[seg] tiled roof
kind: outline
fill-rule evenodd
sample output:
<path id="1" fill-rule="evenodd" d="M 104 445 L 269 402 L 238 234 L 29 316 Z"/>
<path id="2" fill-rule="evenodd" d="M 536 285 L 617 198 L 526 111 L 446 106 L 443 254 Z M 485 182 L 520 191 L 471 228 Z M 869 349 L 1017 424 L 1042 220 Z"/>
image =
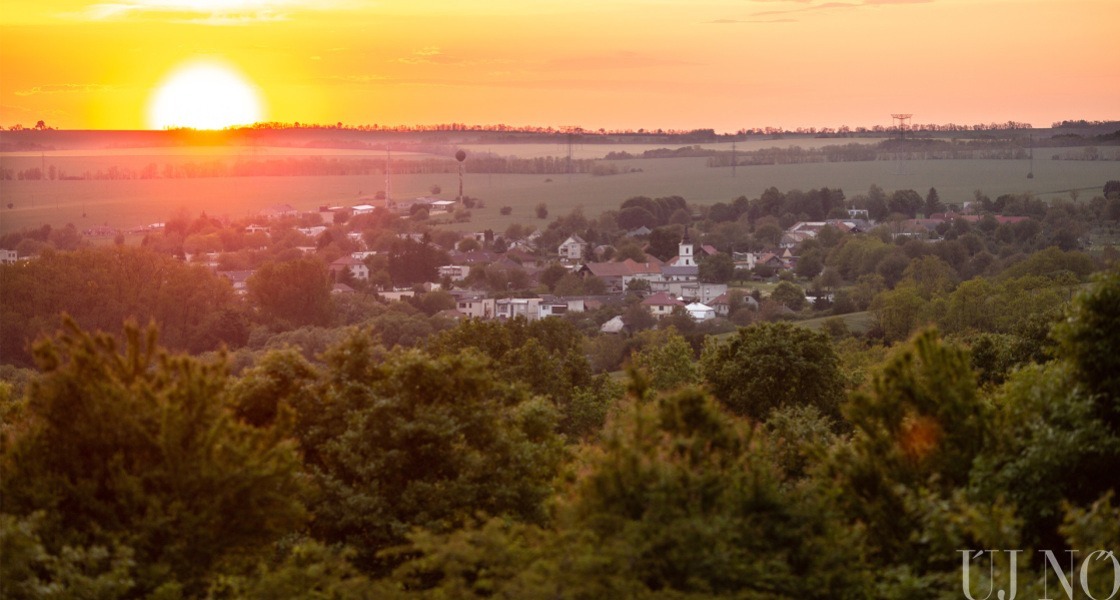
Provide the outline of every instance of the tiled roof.
<path id="1" fill-rule="evenodd" d="M 645 306 L 679 306 L 683 307 L 686 305 L 683 302 L 671 296 L 666 292 L 659 292 L 644 299 L 641 304 Z"/>

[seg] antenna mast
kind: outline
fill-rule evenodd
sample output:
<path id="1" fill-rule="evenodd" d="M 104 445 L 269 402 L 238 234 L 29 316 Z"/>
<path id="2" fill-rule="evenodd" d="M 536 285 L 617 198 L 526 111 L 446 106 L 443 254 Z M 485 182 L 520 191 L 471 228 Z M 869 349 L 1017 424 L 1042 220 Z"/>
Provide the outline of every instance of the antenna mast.
<path id="1" fill-rule="evenodd" d="M 905 172 L 904 161 L 908 156 L 903 142 L 905 141 L 905 133 L 909 128 L 909 121 L 913 115 L 904 113 L 895 113 L 891 115 L 893 121 L 897 121 L 898 126 L 900 144 L 899 153 L 899 173 L 901 174 Z"/>
<path id="2" fill-rule="evenodd" d="M 388 208 L 392 207 L 391 194 L 391 151 L 389 143 L 386 141 L 386 153 L 385 176 L 385 193 L 386 207 Z"/>
<path id="3" fill-rule="evenodd" d="M 736 177 L 737 157 L 736 151 L 737 149 L 736 143 L 733 139 L 732 148 L 732 178 Z"/>
<path id="4" fill-rule="evenodd" d="M 1033 150 L 1033 135 L 1029 135 L 1029 148 L 1030 166 L 1030 170 L 1027 176 L 1028 179 L 1033 179 L 1034 177 L 1033 169 L 1034 165 Z"/>

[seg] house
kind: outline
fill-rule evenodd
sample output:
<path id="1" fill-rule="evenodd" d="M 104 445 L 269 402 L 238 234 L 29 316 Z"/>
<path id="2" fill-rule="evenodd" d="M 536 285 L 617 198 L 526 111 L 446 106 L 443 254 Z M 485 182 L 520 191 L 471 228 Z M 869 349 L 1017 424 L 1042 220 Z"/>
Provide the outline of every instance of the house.
<path id="1" fill-rule="evenodd" d="M 351 207 L 352 213 L 354 215 L 370 214 L 374 211 L 376 207 L 370 204 L 359 204 Z"/>
<path id="2" fill-rule="evenodd" d="M 688 313 L 690 317 L 699 322 L 710 320 L 715 318 L 716 316 L 715 310 L 710 306 L 698 302 L 694 302 L 685 306 L 685 309 Z"/>
<path id="3" fill-rule="evenodd" d="M 18 254 L 16 250 L 0 249 L 0 264 L 15 264 L 18 260 Z"/>
<path id="4" fill-rule="evenodd" d="M 263 233 L 268 234 L 270 230 L 270 227 L 253 224 L 251 224 L 244 228 L 244 232 L 249 234 L 258 233 Z"/>
<path id="5" fill-rule="evenodd" d="M 540 305 L 540 317 L 543 318 L 554 316 L 558 316 L 569 313 L 577 313 L 585 311 L 585 301 L 581 298 L 571 298 L 545 297 Z"/>
<path id="6" fill-rule="evenodd" d="M 661 318 L 672 314 L 674 309 L 679 307 L 683 309 L 686 305 L 678 299 L 671 296 L 665 292 L 659 292 L 644 299 L 641 303 L 654 317 Z"/>
<path id="7" fill-rule="evenodd" d="M 490 264 L 500 259 L 501 255 L 493 252 L 480 250 L 474 250 L 476 251 L 462 252 L 455 251 L 450 254 L 451 261 L 453 265 L 473 265 Z"/>
<path id="8" fill-rule="evenodd" d="M 756 259 L 755 264 L 765 266 L 774 269 L 781 269 L 785 267 L 785 264 L 780 256 L 771 252 L 767 252 L 759 255 Z"/>
<path id="9" fill-rule="evenodd" d="M 369 268 L 365 263 L 350 256 L 345 256 L 337 259 L 331 263 L 329 267 L 332 273 L 337 275 L 344 271 L 349 271 L 351 277 L 358 280 L 369 280 Z"/>
<path id="10" fill-rule="evenodd" d="M 438 268 L 438 274 L 441 278 L 446 277 L 453 281 L 463 281 L 469 274 L 471 267 L 467 265 L 445 265 Z"/>
<path id="11" fill-rule="evenodd" d="M 574 262 L 583 260 L 586 254 L 587 242 L 578 236 L 573 234 L 560 244 L 558 249 L 558 253 L 561 259 Z"/>
<path id="12" fill-rule="evenodd" d="M 267 207 L 258 212 L 258 215 L 271 220 L 298 216 L 298 211 L 289 204 L 276 204 Z"/>
<path id="13" fill-rule="evenodd" d="M 793 248 L 799 245 L 806 240 L 815 238 L 815 232 L 802 230 L 804 231 L 788 231 L 782 234 L 780 239 L 779 246 L 782 248 Z"/>
<path id="14" fill-rule="evenodd" d="M 395 290 L 379 292 L 379 295 L 387 302 L 398 302 L 407 297 L 415 297 L 415 291 L 411 289 L 405 290 Z"/>
<path id="15" fill-rule="evenodd" d="M 576 271 L 582 276 L 592 275 L 602 280 L 610 291 L 624 291 L 632 279 L 642 279 L 651 281 L 660 277 L 661 265 L 653 262 L 638 263 L 631 258 L 621 262 L 604 262 L 586 263 Z"/>
<path id="16" fill-rule="evenodd" d="M 230 281 L 236 294 L 241 295 L 247 294 L 247 281 L 254 271 L 248 270 L 240 271 L 220 271 L 216 273 Z"/>
<path id="17" fill-rule="evenodd" d="M 703 283 L 692 279 L 692 281 L 654 281 L 651 285 L 652 292 L 663 292 L 672 297 L 685 299 L 704 303 L 710 306 L 712 301 L 719 296 L 727 293 L 728 289 L 727 284 Z"/>
<path id="18" fill-rule="evenodd" d="M 688 282 L 697 281 L 699 276 L 699 267 L 695 265 L 679 265 L 673 266 L 667 265 L 661 268 L 661 281 L 666 282 Z"/>
<path id="19" fill-rule="evenodd" d="M 532 298 L 506 298 L 495 300 L 495 316 L 500 319 L 510 319 L 522 317 L 530 321 L 534 321 L 539 320 L 541 316 L 540 312 L 541 298 L 536 297 Z"/>
<path id="20" fill-rule="evenodd" d="M 310 238 L 315 239 L 325 232 L 327 228 L 321 225 L 319 226 L 307 227 L 303 227 L 297 228 L 298 232 Z"/>
<path id="21" fill-rule="evenodd" d="M 717 297 L 708 303 L 715 311 L 716 316 L 725 317 L 730 316 L 731 306 L 730 295 L 726 293 Z M 749 307 L 755 310 L 759 308 L 757 300 L 750 296 L 744 296 L 741 300 L 741 306 Z"/>
<path id="22" fill-rule="evenodd" d="M 468 296 L 464 295 L 459 295 L 456 302 L 456 308 L 458 312 L 470 318 L 487 319 L 494 318 L 496 313 L 496 300 L 477 294 Z"/>
<path id="23" fill-rule="evenodd" d="M 432 214 L 444 212 L 449 212 L 455 208 L 456 201 L 450 200 L 434 200 L 428 203 L 429 209 Z"/>

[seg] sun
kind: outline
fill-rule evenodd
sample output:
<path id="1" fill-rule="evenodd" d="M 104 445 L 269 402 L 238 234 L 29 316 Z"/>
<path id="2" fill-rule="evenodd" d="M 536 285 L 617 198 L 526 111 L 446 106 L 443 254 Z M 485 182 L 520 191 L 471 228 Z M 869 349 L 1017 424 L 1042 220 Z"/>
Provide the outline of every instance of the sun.
<path id="1" fill-rule="evenodd" d="M 255 89 L 235 68 L 216 62 L 190 62 L 176 69 L 160 84 L 150 101 L 148 111 L 148 124 L 151 129 L 162 129 L 183 127 L 197 129 L 220 129 L 237 125 L 246 125 L 262 120 L 262 104 Z"/>

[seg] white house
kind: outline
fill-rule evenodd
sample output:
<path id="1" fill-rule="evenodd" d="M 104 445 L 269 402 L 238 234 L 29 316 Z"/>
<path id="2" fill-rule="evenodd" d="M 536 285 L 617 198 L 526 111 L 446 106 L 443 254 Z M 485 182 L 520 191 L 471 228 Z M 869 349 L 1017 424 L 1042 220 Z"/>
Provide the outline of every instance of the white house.
<path id="1" fill-rule="evenodd" d="M 541 298 L 533 298 L 506 298 L 496 300 L 495 313 L 496 317 L 501 318 L 512 319 L 518 317 L 523 317 L 530 321 L 540 320 L 541 314 L 540 310 Z"/>
<path id="2" fill-rule="evenodd" d="M 495 316 L 496 308 L 496 300 L 492 298 L 487 298 L 478 294 L 477 296 L 460 296 L 457 300 L 457 311 L 471 318 L 486 319 L 490 319 Z"/>
<path id="3" fill-rule="evenodd" d="M 438 275 L 441 277 L 447 277 L 452 281 L 462 281 L 468 276 L 471 269 L 470 265 L 443 265 L 438 268 Z"/>
<path id="4" fill-rule="evenodd" d="M 575 261 L 582 261 L 586 254 L 587 242 L 578 236 L 573 234 L 562 243 L 558 249 L 558 254 L 562 260 Z"/>
<path id="5" fill-rule="evenodd" d="M 359 280 L 368 280 L 369 276 L 369 268 L 365 263 L 350 256 L 345 256 L 337 259 L 330 264 L 330 270 L 336 274 L 347 269 L 353 278 Z"/>
<path id="6" fill-rule="evenodd" d="M 240 295 L 244 295 L 248 293 L 247 286 L 247 281 L 254 271 L 246 270 L 240 271 L 221 271 L 217 274 L 224 277 L 230 281 L 236 294 Z"/>
<path id="7" fill-rule="evenodd" d="M 641 303 L 654 317 L 661 318 L 672 314 L 673 310 L 678 307 L 684 308 L 685 304 L 678 299 L 671 296 L 665 292 L 659 292 L 644 299 Z"/>
<path id="8" fill-rule="evenodd" d="M 704 321 L 712 319 L 716 317 L 715 310 L 711 307 L 698 302 L 694 302 L 685 306 L 685 309 L 692 318 L 697 321 Z"/>
<path id="9" fill-rule="evenodd" d="M 18 260 L 18 254 L 16 250 L 0 249 L 0 264 L 15 264 Z"/>

